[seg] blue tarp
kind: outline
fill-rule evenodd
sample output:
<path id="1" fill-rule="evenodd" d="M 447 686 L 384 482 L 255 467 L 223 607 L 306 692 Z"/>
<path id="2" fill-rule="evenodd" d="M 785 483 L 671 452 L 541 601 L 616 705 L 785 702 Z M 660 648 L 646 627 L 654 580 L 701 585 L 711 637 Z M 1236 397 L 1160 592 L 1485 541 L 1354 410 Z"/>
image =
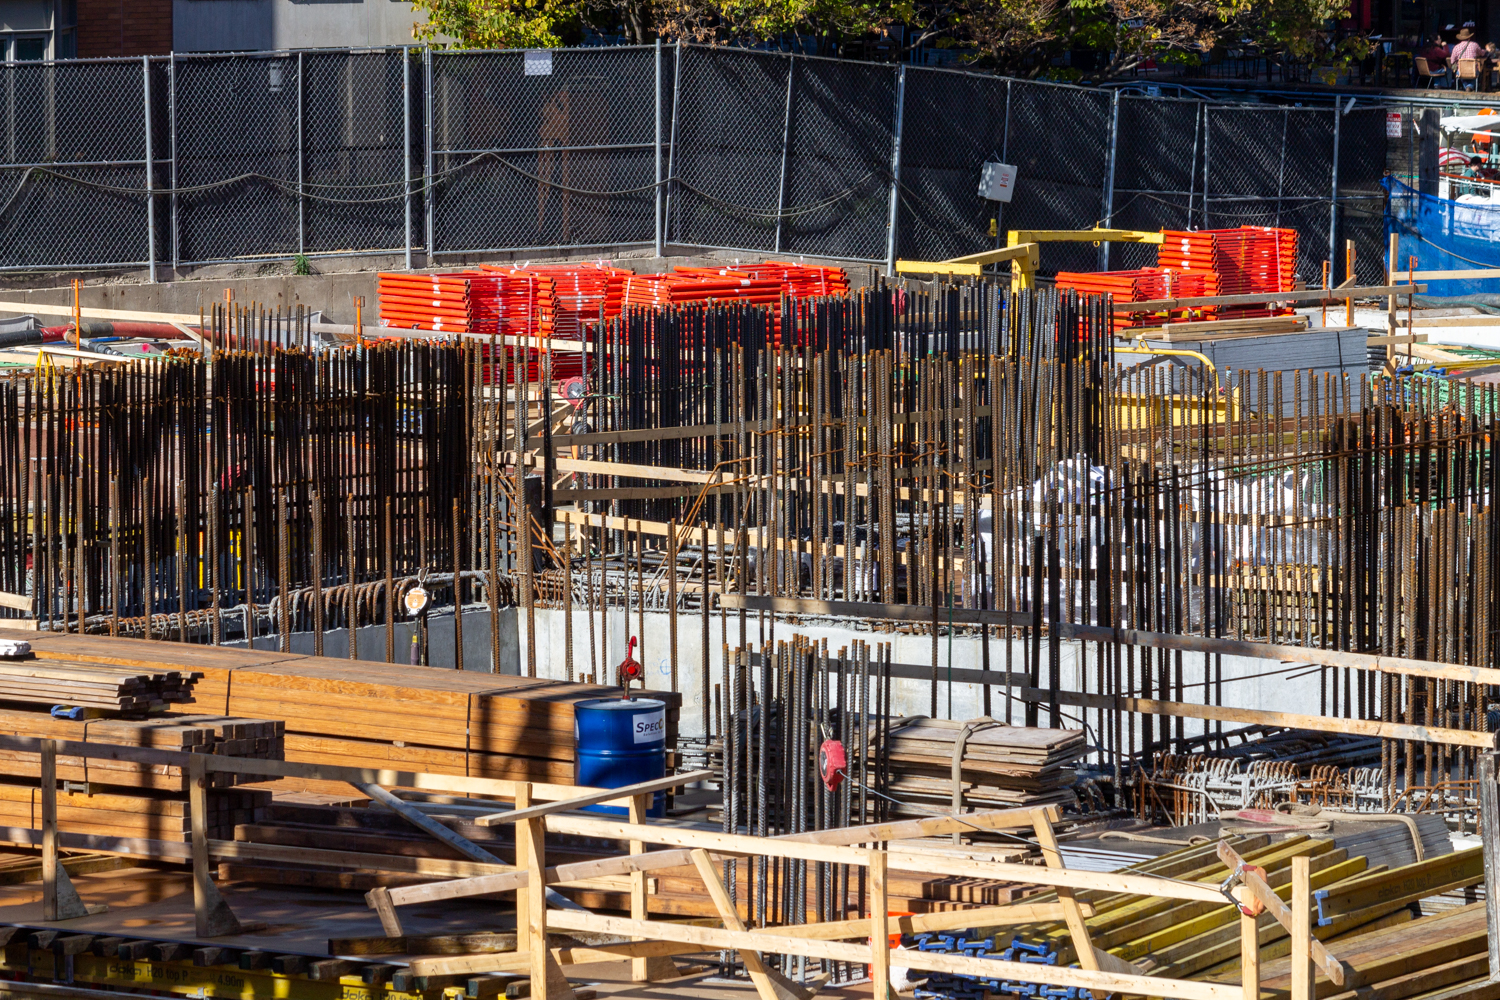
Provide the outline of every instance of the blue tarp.
<path id="1" fill-rule="evenodd" d="M 1386 231 L 1399 237 L 1398 270 L 1406 271 L 1410 257 L 1417 257 L 1416 270 L 1468 270 L 1500 267 L 1500 204 L 1485 202 L 1446 199 L 1423 194 L 1391 176 L 1381 180 L 1387 191 Z M 1500 293 L 1500 277 L 1495 279 L 1424 280 L 1428 296 L 1448 297 Z"/>

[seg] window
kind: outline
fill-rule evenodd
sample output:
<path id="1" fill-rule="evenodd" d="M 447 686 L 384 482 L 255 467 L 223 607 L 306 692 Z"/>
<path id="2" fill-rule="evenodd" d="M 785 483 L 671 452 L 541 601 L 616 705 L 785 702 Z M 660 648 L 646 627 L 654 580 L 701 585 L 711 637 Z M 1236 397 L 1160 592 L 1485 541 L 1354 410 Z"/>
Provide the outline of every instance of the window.
<path id="1" fill-rule="evenodd" d="M 37 61 L 44 60 L 47 56 L 48 40 L 47 36 L 14 36 L 11 41 L 11 50 L 10 57 L 12 61 Z"/>

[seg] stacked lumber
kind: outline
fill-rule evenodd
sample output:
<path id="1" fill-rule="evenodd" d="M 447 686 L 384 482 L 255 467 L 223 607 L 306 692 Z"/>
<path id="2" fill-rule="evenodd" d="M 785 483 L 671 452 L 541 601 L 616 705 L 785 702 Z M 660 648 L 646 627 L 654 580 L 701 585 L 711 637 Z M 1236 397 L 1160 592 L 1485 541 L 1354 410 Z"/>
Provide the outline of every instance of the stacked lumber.
<path id="1" fill-rule="evenodd" d="M 145 839 L 184 843 L 191 841 L 191 813 L 187 795 L 93 791 L 92 782 L 88 793 L 65 789 L 58 792 L 58 828 L 63 833 L 108 838 Z M 209 814 L 206 820 L 209 838 L 230 839 L 236 826 L 261 820 L 272 799 L 271 791 L 250 789 L 214 789 L 208 793 Z M 34 780 L 29 784 L 0 783 L 0 829 L 0 840 L 28 842 L 37 838 L 17 835 L 23 831 L 39 832 L 42 826 L 39 790 Z"/>
<path id="2" fill-rule="evenodd" d="M 97 743 L 243 758 L 281 760 L 284 753 L 283 724 L 278 720 L 234 718 L 205 715 L 170 715 L 148 720 L 104 719 L 77 721 L 55 718 L 47 713 L 0 708 L 0 734 L 21 737 Z M 145 764 L 131 761 L 78 758 L 63 754 L 58 757 L 58 775 L 63 781 L 187 794 L 187 768 L 173 764 Z M 34 782 L 41 776 L 37 754 L 0 748 L 0 778 Z M 222 788 L 259 779 L 217 772 L 208 775 L 211 787 Z"/>
<path id="3" fill-rule="evenodd" d="M 1070 787 L 1075 777 L 1071 764 L 1087 751 L 1083 730 L 1042 729 L 992 725 L 972 731 L 965 744 L 959 773 L 965 810 L 1072 803 L 1075 799 Z M 951 812 L 953 790 L 952 765 L 964 723 L 924 718 L 903 725 L 891 731 L 885 749 L 891 775 L 886 792 L 911 807 L 907 809 L 896 808 L 896 815 L 930 815 L 936 812 Z"/>
<path id="4" fill-rule="evenodd" d="M 93 636 L 51 635 L 33 645 L 36 658 L 102 661 L 129 666 L 141 661 L 170 666 L 191 665 L 204 675 L 198 686 L 198 707 L 224 715 L 284 721 L 285 759 L 293 761 L 413 770 L 435 773 L 571 784 L 575 782 L 573 706 L 580 701 L 618 695 L 618 688 L 473 672 L 419 668 L 403 665 Z M 681 694 L 650 692 L 667 703 L 668 753 L 675 749 Z"/>
<path id="5" fill-rule="evenodd" d="M 14 702 L 37 705 L 91 708 L 141 715 L 166 708 L 170 704 L 191 703 L 193 686 L 202 675 L 173 670 L 145 672 L 135 669 L 83 663 L 42 663 L 29 656 L 0 658 L 0 702 Z"/>

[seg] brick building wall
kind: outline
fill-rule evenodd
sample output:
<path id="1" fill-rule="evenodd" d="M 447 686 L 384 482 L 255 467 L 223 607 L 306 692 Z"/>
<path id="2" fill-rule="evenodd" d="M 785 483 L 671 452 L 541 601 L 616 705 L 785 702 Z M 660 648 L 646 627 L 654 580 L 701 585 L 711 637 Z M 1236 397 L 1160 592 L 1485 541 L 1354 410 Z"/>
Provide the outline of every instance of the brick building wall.
<path id="1" fill-rule="evenodd" d="M 82 57 L 165 55 L 173 48 L 173 0 L 77 0 L 77 56 Z"/>

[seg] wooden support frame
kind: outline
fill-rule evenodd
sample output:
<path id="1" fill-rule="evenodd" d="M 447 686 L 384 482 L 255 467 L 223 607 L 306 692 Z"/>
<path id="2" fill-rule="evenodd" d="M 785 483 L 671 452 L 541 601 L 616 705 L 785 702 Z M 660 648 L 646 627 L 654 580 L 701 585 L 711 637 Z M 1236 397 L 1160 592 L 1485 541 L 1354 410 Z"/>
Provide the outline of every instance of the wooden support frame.
<path id="1" fill-rule="evenodd" d="M 208 938 L 240 934 L 252 928 L 239 921 L 213 882 L 207 835 L 207 755 L 191 754 L 189 765 L 189 802 L 192 848 L 192 869 L 194 912 L 197 937 Z"/>
<path id="2" fill-rule="evenodd" d="M 59 834 L 57 822 L 57 781 L 56 768 L 57 746 L 54 740 L 42 740 L 41 745 L 40 788 L 40 801 L 42 824 L 42 841 L 43 919 L 47 921 L 67 920 L 107 911 L 107 905 L 88 906 L 81 901 L 59 856 Z"/>
<path id="3" fill-rule="evenodd" d="M 1217 855 L 1231 872 L 1239 872 L 1243 892 L 1260 903 L 1291 936 L 1293 963 L 1293 993 L 1295 998 L 1299 947 L 1309 958 L 1309 970 L 1314 962 L 1335 985 L 1344 986 L 1346 979 L 1345 968 L 1312 933 L 1311 859 L 1305 854 L 1293 855 L 1291 863 L 1292 901 L 1289 907 L 1260 876 L 1244 869 L 1245 862 L 1227 841 L 1222 840 L 1217 843 Z M 1310 995 L 1297 1000 L 1313 1000 Z"/>

